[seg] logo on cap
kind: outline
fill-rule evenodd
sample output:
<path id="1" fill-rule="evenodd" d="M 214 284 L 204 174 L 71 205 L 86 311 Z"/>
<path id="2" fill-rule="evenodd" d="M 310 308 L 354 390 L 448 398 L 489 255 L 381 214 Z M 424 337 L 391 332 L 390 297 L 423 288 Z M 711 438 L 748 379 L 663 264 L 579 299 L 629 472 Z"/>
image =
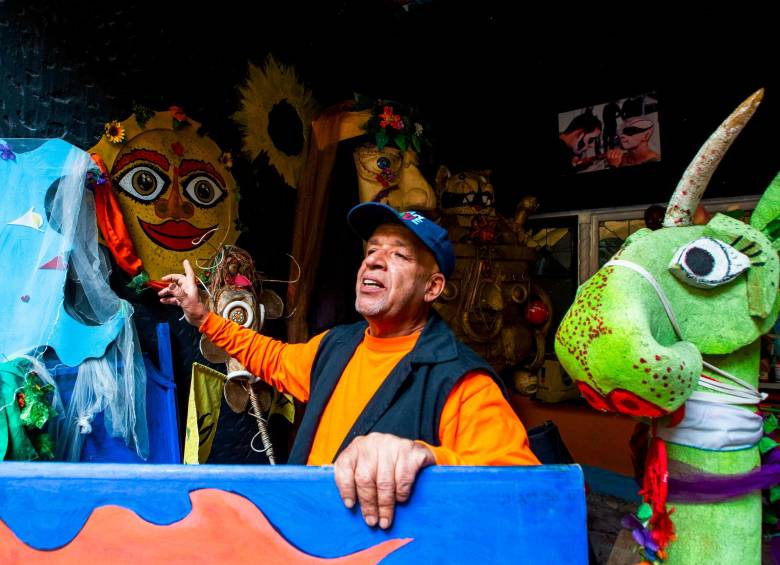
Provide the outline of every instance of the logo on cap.
<path id="1" fill-rule="evenodd" d="M 425 218 L 419 214 L 415 212 L 411 211 L 406 211 L 399 215 L 402 220 L 409 221 L 416 225 L 418 225 L 423 222 Z"/>

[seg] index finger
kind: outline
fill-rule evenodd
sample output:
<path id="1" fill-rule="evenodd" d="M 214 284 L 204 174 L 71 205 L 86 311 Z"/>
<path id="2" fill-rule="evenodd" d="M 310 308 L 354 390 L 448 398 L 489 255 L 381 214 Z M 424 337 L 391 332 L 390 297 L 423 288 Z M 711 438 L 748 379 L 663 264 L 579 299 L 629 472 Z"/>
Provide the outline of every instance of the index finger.
<path id="1" fill-rule="evenodd" d="M 185 259 L 183 262 L 183 266 L 185 271 L 185 275 L 186 279 L 194 284 L 196 283 L 194 271 L 191 266 L 189 260 Z"/>

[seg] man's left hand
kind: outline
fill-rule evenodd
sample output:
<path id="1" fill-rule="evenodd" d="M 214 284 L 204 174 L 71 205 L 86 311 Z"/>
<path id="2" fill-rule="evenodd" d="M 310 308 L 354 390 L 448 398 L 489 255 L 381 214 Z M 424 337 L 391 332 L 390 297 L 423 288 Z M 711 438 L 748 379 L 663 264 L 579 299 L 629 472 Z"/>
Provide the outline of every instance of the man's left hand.
<path id="1" fill-rule="evenodd" d="M 357 437 L 339 456 L 335 462 L 335 477 L 338 489 L 345 505 L 351 509 L 358 500 L 365 522 L 370 526 L 378 525 L 384 529 L 389 528 L 393 519 L 395 503 L 408 500 L 419 469 L 435 464 L 434 454 L 424 445 L 394 435 L 379 433 L 372 433 L 368 435 Z"/>

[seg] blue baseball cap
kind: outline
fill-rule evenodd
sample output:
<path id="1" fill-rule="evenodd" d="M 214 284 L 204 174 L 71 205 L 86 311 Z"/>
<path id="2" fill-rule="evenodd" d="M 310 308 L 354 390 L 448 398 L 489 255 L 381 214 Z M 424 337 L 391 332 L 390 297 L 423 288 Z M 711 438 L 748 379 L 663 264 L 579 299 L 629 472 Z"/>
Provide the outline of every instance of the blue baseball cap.
<path id="1" fill-rule="evenodd" d="M 364 240 L 368 240 L 379 225 L 386 224 L 398 224 L 404 226 L 417 236 L 424 245 L 431 251 L 442 273 L 447 278 L 451 277 L 455 264 L 455 252 L 446 230 L 419 213 L 414 211 L 399 212 L 385 204 L 373 202 L 365 202 L 357 205 L 348 212 L 347 220 L 352 230 Z"/>

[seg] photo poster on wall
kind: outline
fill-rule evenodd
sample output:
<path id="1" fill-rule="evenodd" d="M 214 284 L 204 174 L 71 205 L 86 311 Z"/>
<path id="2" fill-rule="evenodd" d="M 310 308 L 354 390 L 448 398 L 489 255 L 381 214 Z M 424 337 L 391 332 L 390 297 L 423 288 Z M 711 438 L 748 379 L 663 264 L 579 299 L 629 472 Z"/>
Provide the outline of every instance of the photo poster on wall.
<path id="1" fill-rule="evenodd" d="M 615 100 L 596 105 L 560 113 L 558 117 L 559 139 L 559 172 L 565 175 L 611 169 L 661 161 L 661 154 L 657 96 L 655 91 Z"/>

